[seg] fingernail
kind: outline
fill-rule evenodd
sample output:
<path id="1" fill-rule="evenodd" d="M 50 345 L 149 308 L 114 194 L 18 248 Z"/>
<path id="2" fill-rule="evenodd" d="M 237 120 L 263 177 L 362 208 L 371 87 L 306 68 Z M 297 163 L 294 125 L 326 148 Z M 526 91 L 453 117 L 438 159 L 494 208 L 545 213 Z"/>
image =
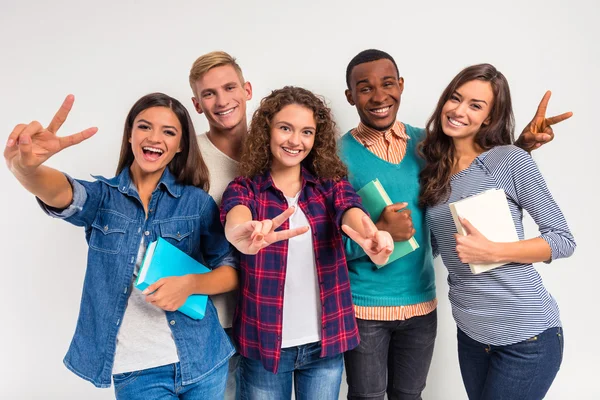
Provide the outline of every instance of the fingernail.
<path id="1" fill-rule="evenodd" d="M 146 289 L 142 291 L 142 295 L 143 294 L 145 295 L 149 293 L 148 289 Z"/>
<path id="2" fill-rule="evenodd" d="M 27 136 L 23 136 L 19 138 L 20 145 L 21 144 L 29 144 L 30 142 L 30 138 Z"/>
<path id="3" fill-rule="evenodd" d="M 7 142 L 7 146 L 10 147 L 14 144 L 14 139 L 9 139 Z"/>

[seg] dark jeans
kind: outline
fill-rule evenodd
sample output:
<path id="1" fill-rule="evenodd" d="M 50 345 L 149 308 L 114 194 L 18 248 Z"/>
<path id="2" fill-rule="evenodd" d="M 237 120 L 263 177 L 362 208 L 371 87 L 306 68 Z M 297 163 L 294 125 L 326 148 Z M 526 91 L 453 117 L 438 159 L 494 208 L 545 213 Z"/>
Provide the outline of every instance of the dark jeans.
<path id="1" fill-rule="evenodd" d="M 390 400 L 420 400 L 431 362 L 437 330 L 437 310 L 423 316 L 415 317 L 402 321 L 374 321 L 357 319 L 361 342 L 358 347 L 345 353 L 345 363 L 348 387 L 348 399 L 358 399 L 383 400 L 386 392 Z"/>
<path id="2" fill-rule="evenodd" d="M 458 329 L 458 354 L 462 377 L 468 396 L 470 400 L 500 400 L 509 399 L 534 400 L 543 398 L 550 387 L 561 365 L 563 353 L 563 335 L 562 328 L 556 327 L 547 330 L 525 341 L 505 346 L 491 346 L 475 341 Z"/>

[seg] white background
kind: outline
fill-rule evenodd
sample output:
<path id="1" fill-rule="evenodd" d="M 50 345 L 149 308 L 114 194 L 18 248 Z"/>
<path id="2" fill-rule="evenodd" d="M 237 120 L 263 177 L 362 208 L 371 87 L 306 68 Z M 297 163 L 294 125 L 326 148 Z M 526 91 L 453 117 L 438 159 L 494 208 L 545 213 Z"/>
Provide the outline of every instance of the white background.
<path id="1" fill-rule="evenodd" d="M 560 306 L 565 333 L 565 354 L 562 366 L 547 399 L 600 398 L 598 383 L 597 304 L 599 278 L 595 226 L 600 223 L 594 194 L 597 176 L 599 70 L 600 7 L 596 1 L 421 1 L 295 1 L 139 1 L 0 1 L 0 137 L 7 137 L 14 125 L 35 119 L 47 124 L 67 93 L 76 94 L 75 106 L 61 134 L 69 134 L 93 125 L 100 128 L 96 137 L 55 157 L 48 164 L 84 179 L 91 173 L 112 176 L 118 157 L 124 119 L 133 102 L 146 93 L 160 90 L 182 100 L 193 113 L 188 77 L 189 67 L 200 54 L 221 49 L 235 55 L 254 88 L 254 98 L 248 105 L 249 114 L 269 91 L 285 85 L 300 85 L 327 97 L 343 132 L 358 124 L 357 113 L 344 99 L 346 65 L 357 52 L 373 46 L 394 55 L 405 83 L 399 119 L 417 126 L 423 126 L 444 87 L 459 70 L 472 63 L 491 62 L 506 75 L 511 85 L 518 132 L 530 120 L 546 88 L 553 91 L 548 114 L 574 111 L 574 117 L 555 128 L 557 139 L 534 155 L 579 244 L 573 257 L 537 267 Z M 22 189 L 4 166 L 0 170 L 2 212 L 0 302 L 3 310 L 0 328 L 0 398 L 81 399 L 112 399 L 113 390 L 99 390 L 72 374 L 61 364 L 76 323 L 85 268 L 86 246 L 82 229 L 43 216 L 32 196 Z M 466 399 L 459 372 L 456 353 L 456 330 L 448 302 L 445 267 L 436 262 L 439 301 L 439 331 L 424 399 Z M 208 129 L 203 116 L 193 115 L 198 132 Z"/>

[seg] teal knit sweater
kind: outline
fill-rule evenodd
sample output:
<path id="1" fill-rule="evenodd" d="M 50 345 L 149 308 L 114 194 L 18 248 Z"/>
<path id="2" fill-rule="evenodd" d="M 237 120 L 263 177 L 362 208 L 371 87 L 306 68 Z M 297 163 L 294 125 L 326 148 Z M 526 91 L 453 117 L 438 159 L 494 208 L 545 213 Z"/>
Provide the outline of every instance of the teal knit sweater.
<path id="1" fill-rule="evenodd" d="M 355 242 L 345 237 L 345 246 L 352 293 L 354 304 L 361 306 L 398 306 L 415 304 L 435 299 L 435 283 L 430 233 L 424 219 L 424 212 L 418 207 L 419 187 L 419 174 L 422 161 L 417 154 L 417 146 L 424 134 L 423 130 L 404 124 L 409 137 L 406 154 L 400 164 L 394 164 L 384 161 L 369 151 L 348 132 L 340 140 L 340 156 L 348 167 L 350 183 L 357 191 L 370 181 L 378 178 L 394 203 L 407 201 L 416 232 L 415 237 L 420 246 L 417 250 L 379 269 L 375 266 Z"/>

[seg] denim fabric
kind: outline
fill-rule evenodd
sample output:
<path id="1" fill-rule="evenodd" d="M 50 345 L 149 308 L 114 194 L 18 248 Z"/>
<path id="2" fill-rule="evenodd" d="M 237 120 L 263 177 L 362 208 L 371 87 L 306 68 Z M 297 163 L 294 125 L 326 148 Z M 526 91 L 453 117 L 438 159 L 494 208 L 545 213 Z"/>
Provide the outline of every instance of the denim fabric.
<path id="1" fill-rule="evenodd" d="M 167 168 L 150 198 L 147 216 L 127 168 L 113 179 L 99 177 L 93 182 L 69 179 L 73 189 L 73 202 L 66 210 L 56 210 L 41 204 L 43 209 L 51 216 L 62 218 L 75 225 L 84 227 L 89 247 L 85 280 L 76 330 L 64 362 L 70 370 L 99 387 L 110 387 L 117 333 L 127 304 L 137 254 L 142 236 L 149 243 L 162 237 L 197 260 L 203 260 L 206 265 L 213 268 L 223 265 L 236 265 L 234 254 L 224 235 L 216 205 L 207 193 L 196 187 L 179 185 Z M 180 361 L 182 382 L 186 385 L 196 382 L 220 365 L 225 364 L 234 351 L 229 339 L 219 324 L 216 309 L 209 300 L 204 319 L 196 321 L 179 312 L 165 312 L 175 341 Z"/>
<path id="2" fill-rule="evenodd" d="M 514 399 L 527 400 L 543 399 L 551 385 L 561 365 L 563 355 L 564 339 L 561 327 L 550 328 L 531 338 L 515 344 L 503 346 L 492 346 L 480 343 L 468 337 L 465 333 L 458 329 L 458 353 L 461 372 L 466 391 L 470 400 L 510 400 Z"/>
<path id="3" fill-rule="evenodd" d="M 265 369 L 260 360 L 253 360 L 242 356 L 240 362 L 240 400 L 280 400 L 291 399 L 292 391 L 292 380 L 294 385 L 296 400 L 337 400 L 339 396 L 343 366 L 343 359 L 341 354 L 320 358 L 321 346 L 320 342 L 281 349 L 281 355 L 278 372 L 275 374 Z"/>
<path id="4" fill-rule="evenodd" d="M 115 396 L 117 400 L 154 400 L 173 399 L 190 400 L 223 399 L 225 391 L 225 385 L 228 366 L 223 364 L 199 381 L 189 385 L 182 385 L 181 364 L 177 363 L 164 366 L 126 373 L 112 375 L 115 388 Z"/>
<path id="5" fill-rule="evenodd" d="M 345 353 L 345 361 L 348 389 L 348 399 L 374 399 L 383 400 L 386 392 L 390 400 L 420 400 L 431 362 L 437 330 L 437 309 L 427 315 L 414 317 L 400 321 L 376 321 L 357 319 L 361 341 L 359 346 L 355 349 Z"/>

